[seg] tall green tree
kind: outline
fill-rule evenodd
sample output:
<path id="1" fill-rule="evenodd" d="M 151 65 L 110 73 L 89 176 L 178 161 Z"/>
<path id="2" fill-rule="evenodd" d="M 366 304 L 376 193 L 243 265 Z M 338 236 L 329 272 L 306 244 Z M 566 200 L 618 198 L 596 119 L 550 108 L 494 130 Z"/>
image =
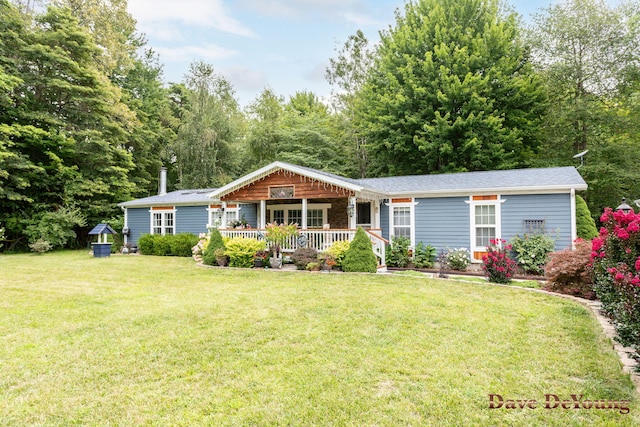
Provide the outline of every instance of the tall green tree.
<path id="1" fill-rule="evenodd" d="M 366 133 L 362 131 L 362 127 L 358 125 L 357 107 L 359 98 L 372 66 L 374 54 L 368 40 L 362 31 L 358 30 L 354 35 L 349 36 L 343 47 L 339 50 L 336 58 L 331 58 L 325 74 L 327 81 L 335 88 L 332 92 L 333 105 L 338 123 L 342 130 L 342 136 L 347 146 L 352 150 L 351 156 L 356 166 L 356 176 L 365 178 L 369 164 Z"/>
<path id="2" fill-rule="evenodd" d="M 265 88 L 251 104 L 246 108 L 248 123 L 248 143 L 253 165 L 262 166 L 275 160 L 278 150 L 278 146 L 282 138 L 282 122 L 284 114 L 284 100 L 273 92 L 271 88 Z"/>
<path id="3" fill-rule="evenodd" d="M 640 193 L 635 187 L 640 178 L 640 172 L 634 162 L 640 155 L 638 124 L 637 94 L 640 87 L 640 50 L 640 3 L 636 0 L 624 1 L 614 7 L 601 0 L 568 0 L 549 7 L 535 17 L 530 33 L 533 61 L 544 73 L 546 86 L 551 101 L 544 127 L 543 155 L 537 160 L 537 164 L 548 165 L 576 164 L 573 155 L 588 150 L 581 172 L 590 186 L 585 198 L 593 215 L 598 216 L 606 206 L 616 207 L 622 197 L 639 197 Z"/>
<path id="4" fill-rule="evenodd" d="M 235 176 L 239 165 L 238 150 L 233 150 L 240 146 L 239 140 L 244 122 L 231 83 L 223 76 L 215 73 L 212 65 L 201 62 L 193 62 L 184 83 L 188 89 L 187 100 L 174 149 L 180 188 L 202 188 L 222 185 Z"/>
<path id="5" fill-rule="evenodd" d="M 501 11 L 498 0 L 421 0 L 407 2 L 403 16 L 397 13 L 395 26 L 382 33 L 374 64 L 359 105 L 359 114 L 366 125 L 372 162 L 371 174 L 380 175 L 504 169 L 527 165 L 527 159 L 536 151 L 539 122 L 545 99 L 539 80 L 528 61 L 527 52 L 520 40 L 519 22 L 515 14 Z"/>
<path id="6" fill-rule="evenodd" d="M 18 162 L 11 177 L 12 189 L 11 195 L 0 199 L 0 213 L 11 217 L 4 221 L 13 241 L 19 241 L 27 225 L 43 212 L 53 211 L 66 206 L 79 208 L 91 223 L 117 212 L 116 203 L 128 199 L 131 189 L 127 174 L 133 166 L 130 155 L 125 148 L 127 133 L 135 119 L 130 110 L 120 102 L 120 91 L 97 69 L 94 59 L 97 48 L 88 32 L 82 28 L 68 10 L 51 7 L 33 22 L 5 0 L 0 0 L 0 29 L 3 35 L 0 45 L 0 64 L 13 81 L 8 97 L 3 98 L 3 106 L 0 110 L 0 140 L 13 161 Z"/>
<path id="7" fill-rule="evenodd" d="M 133 66 L 120 81 L 123 94 L 123 101 L 135 113 L 137 120 L 130 132 L 126 142 L 127 151 L 131 152 L 134 168 L 129 174 L 129 180 L 134 186 L 132 197 L 142 197 L 151 195 L 157 191 L 157 176 L 161 166 L 169 164 L 171 159 L 170 146 L 174 144 L 179 123 L 179 118 L 175 115 L 171 104 L 170 91 L 162 85 L 162 67 L 159 62 L 158 56 L 152 49 L 148 49 L 134 60 Z"/>

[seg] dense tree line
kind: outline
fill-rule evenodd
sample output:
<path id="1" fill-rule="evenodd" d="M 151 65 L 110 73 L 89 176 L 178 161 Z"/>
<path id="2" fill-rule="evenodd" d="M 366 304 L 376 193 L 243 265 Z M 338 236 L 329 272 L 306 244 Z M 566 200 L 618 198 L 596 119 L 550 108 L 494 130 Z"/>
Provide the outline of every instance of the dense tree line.
<path id="1" fill-rule="evenodd" d="M 579 165 L 572 156 L 589 149 L 580 170 L 590 186 L 585 198 L 595 216 L 605 206 L 616 206 L 621 197 L 640 198 L 635 185 L 640 179 L 634 160 L 640 153 L 640 6 L 637 0 L 627 0 L 615 8 L 600 0 L 567 0 L 540 12 L 528 26 L 500 0 L 413 0 L 396 13 L 395 24 L 380 33 L 380 44 L 372 45 L 360 30 L 348 38 L 328 67 L 326 77 L 336 90 L 330 106 L 322 103 L 316 94 L 302 91 L 286 99 L 267 87 L 245 108 L 240 108 L 230 81 L 210 64 L 194 62 L 183 82 L 164 84 L 160 59 L 136 31 L 134 19 L 126 12 L 127 0 L 49 0 L 44 10 L 34 13 L 32 1 L 0 0 L 0 227 L 5 229 L 3 250 L 26 248 L 28 244 L 82 245 L 88 226 L 122 217 L 116 203 L 157 193 L 157 173 L 162 164 L 169 168 L 171 188 L 209 188 L 219 186 L 273 160 L 281 160 L 352 177 L 453 172 L 538 166 Z"/>

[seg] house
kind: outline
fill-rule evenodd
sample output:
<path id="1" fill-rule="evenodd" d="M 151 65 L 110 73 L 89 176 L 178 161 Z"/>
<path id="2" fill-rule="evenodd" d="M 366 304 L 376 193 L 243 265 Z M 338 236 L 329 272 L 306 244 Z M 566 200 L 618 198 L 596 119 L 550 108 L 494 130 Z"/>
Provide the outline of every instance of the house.
<path id="1" fill-rule="evenodd" d="M 556 251 L 571 246 L 576 237 L 575 193 L 587 189 L 587 185 L 574 167 L 561 167 L 359 179 L 351 179 L 322 171 L 281 162 L 274 162 L 217 189 L 183 190 L 166 193 L 166 172 L 162 172 L 159 195 L 118 204 L 125 212 L 125 242 L 135 244 L 140 235 L 146 233 L 201 233 L 216 225 L 225 236 L 248 236 L 262 238 L 265 225 L 270 222 L 299 223 L 301 238 L 290 241 L 289 250 L 301 245 L 323 250 L 336 240 L 351 240 L 357 227 L 363 227 L 370 235 L 376 253 L 384 265 L 384 247 L 394 236 L 406 236 L 414 247 L 419 241 L 433 246 L 438 250 L 464 247 L 469 249 L 474 261 L 479 261 L 491 239 L 500 238 L 508 240 L 514 236 L 537 231 L 547 231 L 555 240 Z M 247 223 L 237 228 L 239 222 Z"/>

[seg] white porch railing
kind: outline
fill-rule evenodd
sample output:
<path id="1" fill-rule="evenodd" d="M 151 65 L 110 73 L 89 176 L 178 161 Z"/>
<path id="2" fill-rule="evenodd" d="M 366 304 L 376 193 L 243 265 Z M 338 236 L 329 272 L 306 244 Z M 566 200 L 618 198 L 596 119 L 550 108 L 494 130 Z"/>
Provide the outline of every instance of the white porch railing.
<path id="1" fill-rule="evenodd" d="M 299 229 L 299 235 L 290 237 L 281 248 L 283 252 L 288 253 L 292 252 L 301 247 L 315 248 L 318 252 L 325 252 L 335 241 L 352 241 L 356 233 L 356 229 Z M 385 265 L 385 250 L 388 243 L 380 234 L 381 230 L 377 229 L 366 230 L 371 240 L 374 254 L 378 257 L 379 265 Z M 266 230 L 262 229 L 244 228 L 246 229 L 219 229 L 222 236 L 231 238 L 236 237 L 242 237 L 255 238 L 259 240 L 265 240 Z"/>

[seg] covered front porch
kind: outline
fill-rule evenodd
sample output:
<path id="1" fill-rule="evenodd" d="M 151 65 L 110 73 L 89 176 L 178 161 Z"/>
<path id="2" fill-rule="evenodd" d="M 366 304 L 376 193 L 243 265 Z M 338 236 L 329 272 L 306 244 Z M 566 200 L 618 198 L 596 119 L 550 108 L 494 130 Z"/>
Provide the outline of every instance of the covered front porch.
<path id="1" fill-rule="evenodd" d="M 240 236 L 264 239 L 267 223 L 289 224 L 293 223 L 298 225 L 298 236 L 290 238 L 282 248 L 283 252 L 292 252 L 301 247 L 313 248 L 320 252 L 325 251 L 336 241 L 352 241 L 359 226 L 367 231 L 380 264 L 384 266 L 386 241 L 382 236 L 380 212 L 380 203 L 384 195 L 370 192 L 348 180 L 334 175 L 276 162 L 213 192 L 211 196 L 217 204 L 210 205 L 212 217 L 216 217 L 219 223 L 218 228 L 223 236 L 232 237 Z M 252 220 L 246 224 L 242 221 L 240 206 L 251 206 Z"/>

